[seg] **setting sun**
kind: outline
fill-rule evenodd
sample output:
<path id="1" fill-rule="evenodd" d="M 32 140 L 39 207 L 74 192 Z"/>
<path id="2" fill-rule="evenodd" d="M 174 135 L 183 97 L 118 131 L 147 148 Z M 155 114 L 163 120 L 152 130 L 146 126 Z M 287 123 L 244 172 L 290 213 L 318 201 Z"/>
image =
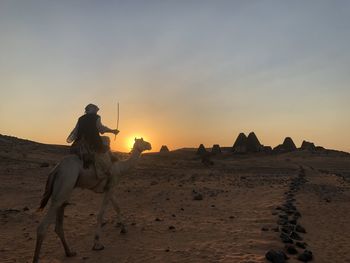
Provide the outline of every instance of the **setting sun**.
<path id="1" fill-rule="evenodd" d="M 126 139 L 125 143 L 125 147 L 127 147 L 127 149 L 131 150 L 133 147 L 135 140 L 135 138 L 140 138 L 143 136 L 135 135 L 133 136 L 131 136 Z"/>

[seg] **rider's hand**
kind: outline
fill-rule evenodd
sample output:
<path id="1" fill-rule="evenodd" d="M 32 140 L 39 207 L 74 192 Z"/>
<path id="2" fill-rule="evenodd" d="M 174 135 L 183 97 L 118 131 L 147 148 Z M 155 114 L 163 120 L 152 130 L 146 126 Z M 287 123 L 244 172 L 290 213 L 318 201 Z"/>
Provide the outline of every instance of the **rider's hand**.
<path id="1" fill-rule="evenodd" d="M 118 129 L 114 129 L 113 131 L 112 129 L 113 134 L 117 135 L 119 132 L 119 130 Z"/>

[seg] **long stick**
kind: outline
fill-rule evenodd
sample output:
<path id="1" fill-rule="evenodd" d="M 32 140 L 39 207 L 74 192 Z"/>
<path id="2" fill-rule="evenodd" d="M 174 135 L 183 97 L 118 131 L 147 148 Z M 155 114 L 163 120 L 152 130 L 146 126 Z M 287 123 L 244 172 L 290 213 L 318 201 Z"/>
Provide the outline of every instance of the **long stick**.
<path id="1" fill-rule="evenodd" d="M 117 102 L 117 129 L 118 131 L 119 123 L 119 102 Z M 116 135 L 115 133 L 114 142 L 116 139 Z"/>

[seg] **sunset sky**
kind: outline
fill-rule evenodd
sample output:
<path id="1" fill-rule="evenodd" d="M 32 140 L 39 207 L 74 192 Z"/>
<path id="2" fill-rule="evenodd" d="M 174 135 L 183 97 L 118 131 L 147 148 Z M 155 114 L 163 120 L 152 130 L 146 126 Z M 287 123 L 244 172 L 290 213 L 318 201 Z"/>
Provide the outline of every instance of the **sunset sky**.
<path id="1" fill-rule="evenodd" d="M 118 100 L 120 104 L 120 133 L 112 144 L 114 150 L 129 151 L 131 137 L 141 136 L 152 143 L 153 150 L 157 151 L 165 143 L 171 150 L 183 147 L 197 147 L 201 142 L 209 147 L 216 143 L 226 147 L 232 145 L 239 132 L 254 131 L 264 145 L 276 146 L 287 136 L 292 137 L 298 146 L 305 139 L 328 148 L 350 151 L 350 1 L 245 1 L 166 0 L 152 1 L 15 1 L 0 1 L 0 133 L 47 143 L 66 144 L 65 140 L 88 103 L 98 104 L 103 124 L 116 128 Z"/>

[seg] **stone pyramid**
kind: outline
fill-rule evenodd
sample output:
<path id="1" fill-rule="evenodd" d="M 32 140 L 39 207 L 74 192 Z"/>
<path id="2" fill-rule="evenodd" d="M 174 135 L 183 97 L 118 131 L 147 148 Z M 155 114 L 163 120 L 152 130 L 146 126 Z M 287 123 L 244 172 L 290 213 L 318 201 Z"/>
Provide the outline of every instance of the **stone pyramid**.
<path id="1" fill-rule="evenodd" d="M 247 152 L 247 138 L 245 134 L 244 133 L 240 133 L 237 138 L 232 148 L 233 152 L 242 153 Z"/>
<path id="2" fill-rule="evenodd" d="M 315 143 L 309 142 L 308 142 L 304 140 L 302 143 L 301 147 L 300 149 L 304 150 L 315 151 L 316 149 L 315 145 L 313 144 Z"/>
<path id="3" fill-rule="evenodd" d="M 207 152 L 203 144 L 200 144 L 199 148 L 197 150 L 197 154 L 201 155 L 202 154 L 206 153 Z"/>
<path id="4" fill-rule="evenodd" d="M 166 145 L 162 145 L 160 151 L 158 152 L 169 152 L 169 150 L 167 146 Z"/>
<path id="5" fill-rule="evenodd" d="M 290 137 L 286 137 L 282 145 L 283 145 L 283 148 L 284 150 L 289 152 L 290 151 L 295 151 L 297 148 L 294 143 L 292 139 Z"/>
<path id="6" fill-rule="evenodd" d="M 214 144 L 211 151 L 213 154 L 220 154 L 221 153 L 221 149 L 219 145 L 220 144 Z"/>
<path id="7" fill-rule="evenodd" d="M 254 132 L 252 132 L 248 135 L 247 140 L 247 151 L 250 152 L 257 152 L 261 151 L 262 147 L 262 146 L 259 141 L 257 137 Z"/>

